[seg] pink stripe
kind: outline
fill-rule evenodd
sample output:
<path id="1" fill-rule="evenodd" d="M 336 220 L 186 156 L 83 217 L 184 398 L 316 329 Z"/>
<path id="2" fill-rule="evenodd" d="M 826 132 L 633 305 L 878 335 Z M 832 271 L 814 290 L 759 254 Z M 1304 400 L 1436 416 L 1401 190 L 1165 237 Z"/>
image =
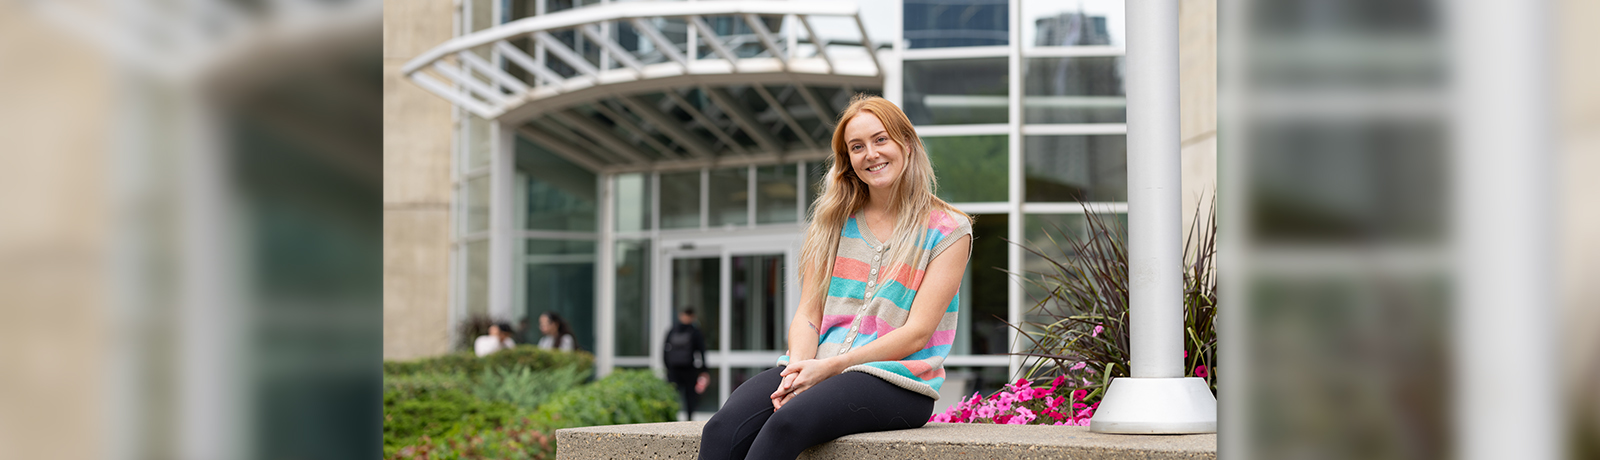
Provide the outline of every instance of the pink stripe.
<path id="1" fill-rule="evenodd" d="M 942 330 L 933 332 L 928 342 L 924 348 L 952 344 L 956 334 L 956 330 Z"/>
<path id="2" fill-rule="evenodd" d="M 868 274 L 870 267 L 864 262 L 857 260 L 844 257 L 836 257 L 836 261 L 833 270 L 833 276 L 840 278 L 864 282 L 868 279 Z"/>
<path id="3" fill-rule="evenodd" d="M 822 319 L 822 324 L 819 328 L 819 333 L 825 334 L 831 327 L 848 327 L 850 323 L 854 321 L 856 315 L 824 315 Z"/>
<path id="4" fill-rule="evenodd" d="M 925 381 L 928 380 L 945 377 L 946 373 L 943 367 L 935 368 L 923 373 L 916 374 L 918 378 Z"/>
<path id="5" fill-rule="evenodd" d="M 906 367 L 911 374 L 919 376 L 930 371 L 932 366 L 927 362 L 919 360 L 907 360 L 903 361 L 897 361 L 901 364 Z"/>
<path id="6" fill-rule="evenodd" d="M 935 230 L 944 235 L 949 235 L 957 226 L 955 220 L 951 217 L 949 213 L 941 210 L 935 210 L 930 217 L 930 228 Z"/>
<path id="7" fill-rule="evenodd" d="M 875 333 L 881 336 L 896 329 L 881 318 L 874 316 L 869 316 L 863 319 L 863 323 L 859 334 L 871 334 Z"/>

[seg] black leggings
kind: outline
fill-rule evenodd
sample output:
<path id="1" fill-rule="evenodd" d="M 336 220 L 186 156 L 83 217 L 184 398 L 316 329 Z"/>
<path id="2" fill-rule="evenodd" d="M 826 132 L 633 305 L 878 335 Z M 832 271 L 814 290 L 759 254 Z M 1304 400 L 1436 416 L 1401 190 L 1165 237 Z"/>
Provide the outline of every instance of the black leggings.
<path id="1" fill-rule="evenodd" d="M 935 399 L 897 386 L 872 375 L 859 372 L 848 372 L 829 378 L 794 397 L 780 410 L 774 411 L 769 395 L 782 383 L 779 373 L 785 368 L 781 366 L 760 373 L 734 390 L 720 410 L 709 420 L 703 429 L 699 459 L 795 459 L 806 448 L 850 434 L 923 427 L 932 413 Z"/>

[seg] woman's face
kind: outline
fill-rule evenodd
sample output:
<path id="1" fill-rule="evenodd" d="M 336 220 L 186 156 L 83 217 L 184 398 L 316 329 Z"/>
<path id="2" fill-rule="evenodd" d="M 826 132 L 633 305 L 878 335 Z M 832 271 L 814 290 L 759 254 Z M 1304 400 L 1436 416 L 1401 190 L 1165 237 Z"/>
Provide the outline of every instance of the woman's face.
<path id="1" fill-rule="evenodd" d="M 554 323 L 546 316 L 542 315 L 539 318 L 539 327 L 541 332 L 546 335 L 552 335 L 556 332 Z"/>
<path id="2" fill-rule="evenodd" d="M 871 189 L 877 191 L 891 191 L 904 170 L 905 155 L 899 145 L 891 139 L 879 118 L 869 111 L 861 111 L 846 124 L 845 145 L 854 174 Z"/>

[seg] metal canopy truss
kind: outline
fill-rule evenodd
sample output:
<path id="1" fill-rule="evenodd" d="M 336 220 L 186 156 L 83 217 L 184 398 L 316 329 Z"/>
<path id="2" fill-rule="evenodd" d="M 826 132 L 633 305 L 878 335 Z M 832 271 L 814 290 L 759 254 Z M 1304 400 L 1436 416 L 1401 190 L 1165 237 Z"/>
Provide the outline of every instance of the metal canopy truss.
<path id="1" fill-rule="evenodd" d="M 835 113 L 858 88 L 881 89 L 884 71 L 875 50 L 888 45 L 871 43 L 854 2 L 825 0 L 800 2 L 776 1 L 664 2 L 621 3 L 579 8 L 518 20 L 447 41 L 405 64 L 401 72 L 414 83 L 477 116 L 515 127 L 520 135 L 585 168 L 599 173 L 817 158 L 826 157 Z M 850 20 L 856 27 L 840 32 L 836 26 L 820 36 L 813 20 Z"/>

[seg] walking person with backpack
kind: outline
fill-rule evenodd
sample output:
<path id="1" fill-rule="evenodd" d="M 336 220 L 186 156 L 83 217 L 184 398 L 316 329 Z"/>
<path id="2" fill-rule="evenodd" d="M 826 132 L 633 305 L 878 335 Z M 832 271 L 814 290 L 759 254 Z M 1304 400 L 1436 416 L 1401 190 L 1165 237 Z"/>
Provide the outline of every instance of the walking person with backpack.
<path id="1" fill-rule="evenodd" d="M 692 421 L 692 415 L 700 394 L 704 392 L 709 382 L 705 356 L 705 341 L 702 332 L 693 324 L 695 316 L 693 308 L 685 308 L 679 315 L 679 323 L 674 325 L 667 333 L 664 351 L 664 362 L 667 372 L 667 378 L 678 390 L 686 420 Z"/>

